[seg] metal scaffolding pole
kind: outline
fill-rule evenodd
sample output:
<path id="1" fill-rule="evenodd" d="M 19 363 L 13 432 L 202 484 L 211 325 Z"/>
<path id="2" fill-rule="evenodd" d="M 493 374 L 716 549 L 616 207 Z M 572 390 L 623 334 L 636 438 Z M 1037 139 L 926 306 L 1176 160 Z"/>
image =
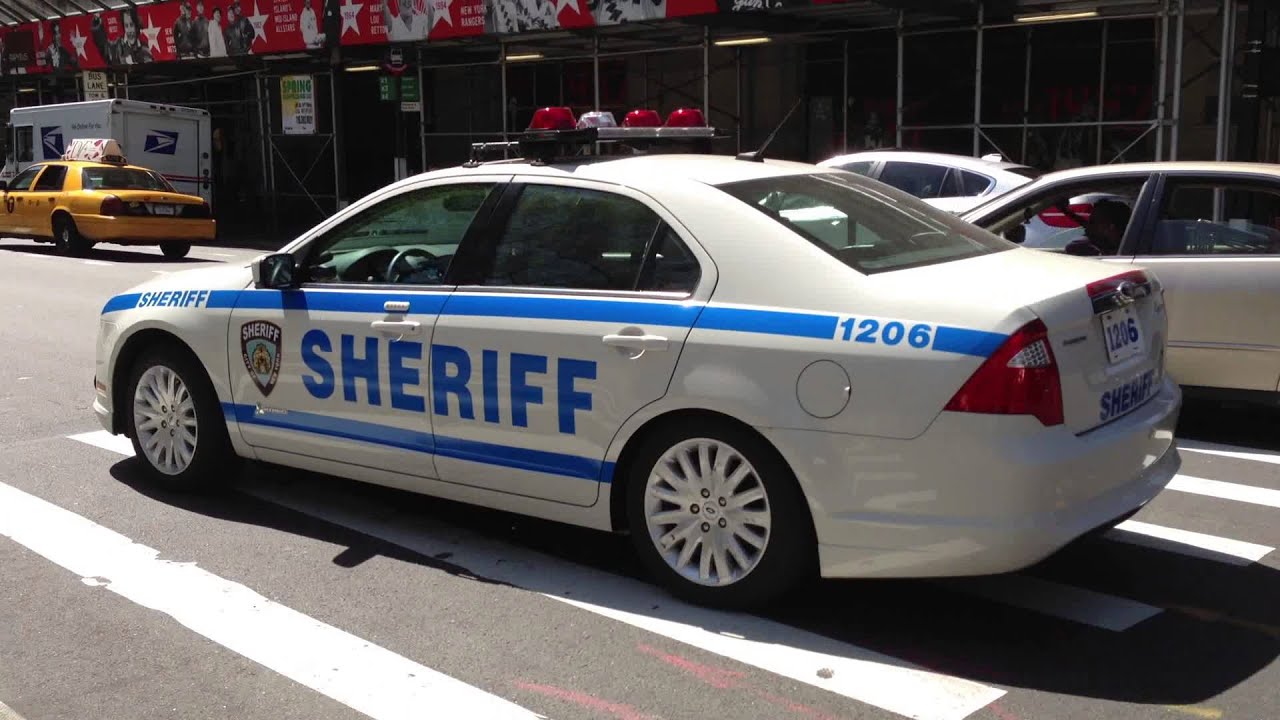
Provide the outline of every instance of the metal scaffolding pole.
<path id="1" fill-rule="evenodd" d="M 1027 152 L 1029 130 L 1027 124 L 1029 118 L 1030 96 L 1030 81 L 1032 66 L 1032 36 L 1035 30 L 1028 28 L 1025 33 L 1024 94 L 1024 99 L 1022 115 L 1021 140 L 1022 148 L 1020 162 L 1028 163 Z"/>
<path id="2" fill-rule="evenodd" d="M 736 95 L 736 122 L 735 135 L 737 148 L 736 152 L 742 152 L 742 109 L 743 105 L 742 100 L 742 48 L 735 48 L 736 82 L 735 97 Z M 646 98 L 647 96 L 647 73 L 646 75 Z"/>
<path id="3" fill-rule="evenodd" d="M 848 39 L 843 41 L 842 57 L 843 61 L 842 70 L 842 153 L 848 153 L 848 141 L 849 123 L 848 119 L 849 103 L 849 72 Z M 739 102 L 738 112 L 741 117 L 741 106 Z"/>
<path id="4" fill-rule="evenodd" d="M 1174 0 L 1177 4 L 1178 10 L 1175 45 L 1173 95 L 1172 101 L 1173 109 L 1173 118 L 1170 141 L 1170 160 L 1178 160 L 1180 126 L 1182 117 L 1182 105 L 1181 101 L 1183 81 L 1182 72 L 1184 50 L 1185 0 Z"/>
<path id="5" fill-rule="evenodd" d="M 600 39 L 598 34 L 593 37 L 593 51 L 592 55 L 593 63 L 593 84 L 594 110 L 600 111 L 600 80 L 599 63 L 600 55 L 599 51 Z"/>
<path id="6" fill-rule="evenodd" d="M 425 130 L 426 126 L 425 118 L 426 112 L 425 89 L 425 74 L 422 59 L 422 49 L 420 45 L 417 49 L 417 67 L 419 102 L 419 124 L 418 133 L 420 149 L 420 172 L 427 172 L 427 154 Z M 501 110 L 505 117 L 505 99 Z"/>
<path id="7" fill-rule="evenodd" d="M 711 122 L 710 115 L 710 57 L 710 31 L 709 26 L 704 26 L 703 49 L 703 67 L 702 71 L 703 77 L 703 114 L 709 123 Z"/>
<path id="8" fill-rule="evenodd" d="M 507 46 L 503 42 L 500 46 L 500 56 L 499 60 L 501 87 L 501 101 L 502 126 L 503 142 L 508 141 L 509 124 L 507 107 L 508 99 L 507 74 Z"/>
<path id="9" fill-rule="evenodd" d="M 1104 120 L 1105 89 L 1107 65 L 1108 33 L 1109 23 L 1105 19 L 1101 24 L 1100 64 L 1096 119 L 1098 125 L 1096 129 L 1096 153 L 1095 164 L 1100 166 L 1102 157 L 1103 137 L 1102 123 Z"/>
<path id="10" fill-rule="evenodd" d="M 973 156 L 978 157 L 981 153 L 980 139 L 981 107 L 983 76 L 983 43 L 984 35 L 983 30 L 985 3 L 980 1 L 977 8 L 976 57 L 974 99 L 972 143 Z"/>
<path id="11" fill-rule="evenodd" d="M 1221 161 L 1226 159 L 1229 140 L 1230 116 L 1230 97 L 1232 62 L 1234 55 L 1234 27 L 1236 0 L 1222 0 L 1222 32 L 1220 50 L 1220 66 L 1218 96 L 1217 129 L 1217 137 L 1215 159 Z M 1217 210 L 1215 206 L 1215 219 L 1217 216 Z"/>
<path id="12" fill-rule="evenodd" d="M 896 27 L 897 43 L 896 72 L 896 119 L 895 123 L 896 137 L 896 146 L 901 148 L 903 141 L 902 127 L 904 119 L 904 87 L 903 83 L 904 73 L 903 61 L 904 55 L 904 37 L 903 33 L 904 11 L 899 11 Z"/>
<path id="13" fill-rule="evenodd" d="M 1163 160 L 1164 136 L 1164 129 L 1166 114 L 1167 60 L 1169 45 L 1169 0 L 1164 0 L 1160 15 L 1161 24 L 1159 50 L 1159 65 L 1157 117 L 1156 147 L 1154 160 L 1159 161 Z"/>

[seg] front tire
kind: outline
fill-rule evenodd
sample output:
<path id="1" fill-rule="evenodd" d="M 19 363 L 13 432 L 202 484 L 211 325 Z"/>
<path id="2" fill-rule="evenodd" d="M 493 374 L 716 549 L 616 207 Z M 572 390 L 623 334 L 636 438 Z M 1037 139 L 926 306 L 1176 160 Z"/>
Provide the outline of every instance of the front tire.
<path id="1" fill-rule="evenodd" d="M 812 523 L 804 498 L 789 467 L 771 446 L 746 429 L 727 422 L 674 422 L 646 438 L 628 468 L 626 507 L 632 543 L 646 568 L 678 597 L 699 604 L 732 609 L 759 607 L 787 592 L 814 569 L 816 550 Z"/>
<path id="2" fill-rule="evenodd" d="M 235 459 L 218 399 L 201 367 L 189 355 L 170 346 L 159 346 L 144 351 L 132 369 L 128 386 L 126 420 L 134 450 L 149 480 L 168 489 L 186 492 L 204 492 L 222 488 L 230 482 Z"/>
<path id="3" fill-rule="evenodd" d="M 173 259 L 179 259 L 183 258 L 188 254 L 191 247 L 191 243 L 182 243 L 173 242 L 169 243 L 165 243 L 160 246 L 163 254 L 166 258 Z"/>

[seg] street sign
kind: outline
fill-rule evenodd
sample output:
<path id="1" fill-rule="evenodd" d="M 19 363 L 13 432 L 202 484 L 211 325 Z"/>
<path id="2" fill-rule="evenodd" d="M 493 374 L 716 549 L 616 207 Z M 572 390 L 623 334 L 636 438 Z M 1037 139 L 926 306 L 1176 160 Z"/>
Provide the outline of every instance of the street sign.
<path id="1" fill-rule="evenodd" d="M 86 101 L 108 99 L 109 97 L 107 78 L 107 73 L 99 71 L 86 71 L 82 73 L 84 89 L 84 97 Z"/>
<path id="2" fill-rule="evenodd" d="M 415 102 L 420 101 L 420 97 L 418 77 L 414 75 L 404 75 L 400 79 L 401 100 L 408 102 Z"/>
<path id="3" fill-rule="evenodd" d="M 397 100 L 399 95 L 398 91 L 399 87 L 398 78 L 387 75 L 383 75 L 379 77 L 379 92 L 380 100 L 385 101 L 393 101 Z"/>

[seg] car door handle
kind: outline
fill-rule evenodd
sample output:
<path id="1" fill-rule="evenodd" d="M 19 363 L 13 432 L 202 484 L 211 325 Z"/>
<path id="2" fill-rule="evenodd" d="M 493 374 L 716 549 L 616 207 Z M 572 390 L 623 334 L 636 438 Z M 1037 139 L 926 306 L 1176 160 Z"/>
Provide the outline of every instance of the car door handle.
<path id="1" fill-rule="evenodd" d="M 371 322 L 372 329 L 385 334 L 399 336 L 419 334 L 420 329 L 420 323 L 413 321 L 380 321 Z"/>
<path id="2" fill-rule="evenodd" d="M 603 342 L 607 345 L 638 350 L 667 350 L 669 346 L 668 338 L 661 336 L 645 334 L 641 335 L 621 334 L 611 334 L 603 337 Z"/>

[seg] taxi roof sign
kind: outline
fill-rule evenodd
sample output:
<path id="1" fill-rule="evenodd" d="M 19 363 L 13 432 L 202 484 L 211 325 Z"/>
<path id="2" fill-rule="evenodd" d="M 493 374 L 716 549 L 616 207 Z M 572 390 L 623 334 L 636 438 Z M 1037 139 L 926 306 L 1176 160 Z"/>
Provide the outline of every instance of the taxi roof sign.
<path id="1" fill-rule="evenodd" d="M 117 141 L 111 138 L 95 139 L 83 139 L 73 139 L 62 155 L 62 160 L 77 161 L 100 162 L 118 164 L 127 164 L 127 161 Z"/>

